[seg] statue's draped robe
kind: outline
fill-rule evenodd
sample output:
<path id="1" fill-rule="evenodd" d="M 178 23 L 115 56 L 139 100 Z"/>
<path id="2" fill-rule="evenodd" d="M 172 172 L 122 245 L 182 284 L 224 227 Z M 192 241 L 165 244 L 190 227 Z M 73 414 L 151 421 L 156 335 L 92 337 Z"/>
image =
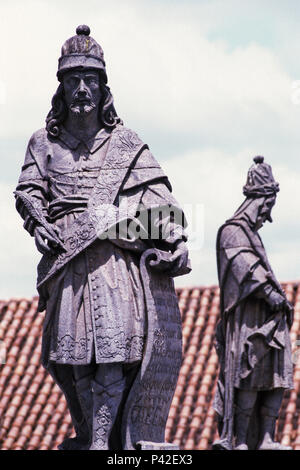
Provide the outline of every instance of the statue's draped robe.
<path id="1" fill-rule="evenodd" d="M 217 238 L 217 255 L 220 296 L 221 319 L 217 327 L 216 344 L 220 365 L 220 371 L 215 398 L 214 407 L 219 416 L 219 430 L 223 447 L 228 449 L 232 448 L 234 405 L 234 393 L 235 389 L 259 391 L 271 390 L 278 387 L 286 389 L 293 389 L 293 374 L 291 356 L 291 347 L 289 335 L 290 317 L 284 312 L 272 313 L 269 306 L 261 295 L 261 288 L 267 284 L 284 296 L 283 292 L 271 269 L 260 237 L 253 229 L 246 218 L 229 219 L 219 230 Z"/>
<path id="2" fill-rule="evenodd" d="M 61 364 L 88 364 L 94 356 L 97 363 L 134 362 L 142 359 L 147 327 L 144 296 L 139 268 L 140 253 L 151 247 L 167 250 L 172 250 L 177 239 L 186 239 L 183 231 L 184 217 L 179 208 L 180 220 L 169 215 L 161 217 L 157 208 L 170 205 L 179 207 L 172 195 L 170 183 L 148 148 L 144 147 L 123 180 L 119 182 L 118 195 L 130 205 L 132 201 L 142 203 L 147 212 L 145 232 L 152 226 L 161 234 L 159 240 L 132 238 L 128 241 L 121 234 L 114 240 L 96 240 L 59 270 L 40 288 L 41 308 L 46 307 L 42 351 L 43 364 L 47 367 L 51 361 Z M 62 230 L 66 230 L 81 213 L 87 209 L 88 202 L 106 157 L 113 131 L 103 129 L 87 142 L 81 142 L 62 128 L 58 138 L 50 137 L 44 128 L 33 135 L 29 143 L 17 190 L 28 194 L 39 202 L 48 221 Z M 21 199 L 17 197 L 17 207 L 25 221 L 24 226 L 32 235 L 37 222 L 29 215 Z M 119 125 L 117 131 L 121 130 L 121 137 L 118 145 L 126 152 L 126 136 L 133 132 Z"/>

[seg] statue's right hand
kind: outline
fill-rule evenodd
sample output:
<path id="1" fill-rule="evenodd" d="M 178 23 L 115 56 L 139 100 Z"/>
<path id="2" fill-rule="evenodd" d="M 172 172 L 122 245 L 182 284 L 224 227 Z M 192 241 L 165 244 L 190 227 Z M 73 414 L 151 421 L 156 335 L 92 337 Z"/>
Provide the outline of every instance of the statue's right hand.
<path id="1" fill-rule="evenodd" d="M 287 301 L 286 298 L 279 293 L 274 290 L 273 289 L 266 300 L 269 305 L 270 305 L 271 309 L 273 312 L 277 312 L 281 310 L 286 308 Z"/>
<path id="2" fill-rule="evenodd" d="M 34 231 L 34 233 L 35 243 L 38 250 L 43 254 L 53 254 L 56 252 L 55 251 L 54 247 L 58 245 L 54 237 L 42 226 L 37 226 Z"/>

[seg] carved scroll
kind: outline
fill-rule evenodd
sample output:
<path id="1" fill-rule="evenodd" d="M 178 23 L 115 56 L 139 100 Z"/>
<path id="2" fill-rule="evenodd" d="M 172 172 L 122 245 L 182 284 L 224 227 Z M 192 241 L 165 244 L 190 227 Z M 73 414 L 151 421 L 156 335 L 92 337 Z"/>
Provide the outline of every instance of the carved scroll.
<path id="1" fill-rule="evenodd" d="M 159 250 L 151 249 L 144 252 L 140 261 L 140 271 L 145 294 L 148 326 L 147 333 L 146 347 L 142 363 L 125 405 L 122 423 L 123 449 L 134 449 L 139 441 L 163 442 L 166 424 L 171 403 L 179 374 L 182 358 L 182 342 L 181 319 L 177 298 L 174 288 L 173 279 L 163 272 L 154 269 L 161 261 L 163 255 Z"/>

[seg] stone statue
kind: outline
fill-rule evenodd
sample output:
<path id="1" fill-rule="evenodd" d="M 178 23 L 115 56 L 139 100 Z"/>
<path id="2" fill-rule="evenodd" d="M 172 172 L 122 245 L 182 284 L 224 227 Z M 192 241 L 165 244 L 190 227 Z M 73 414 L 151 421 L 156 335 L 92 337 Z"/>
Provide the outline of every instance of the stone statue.
<path id="1" fill-rule="evenodd" d="M 15 193 L 17 209 L 24 220 L 24 228 L 34 237 L 37 248 L 43 255 L 38 267 L 39 311 L 47 309 L 43 328 L 42 361 L 66 397 L 77 437 L 67 439 L 58 447 L 63 450 L 70 449 L 114 450 L 143 448 L 155 445 L 164 447 L 164 430 L 181 363 L 181 321 L 172 277 L 190 272 L 185 231 L 186 222 L 182 210 L 172 195 L 169 180 L 147 147 L 135 133 L 124 126 L 115 109 L 107 78 L 102 48 L 90 35 L 89 26 L 80 25 L 75 34 L 63 44 L 57 75 L 60 84 L 52 100 L 52 107 L 46 119 L 46 127 L 35 132 L 29 141 L 24 164 Z"/>
<path id="2" fill-rule="evenodd" d="M 246 184 L 243 189 L 246 198 L 235 214 L 220 227 L 217 237 L 217 260 L 220 289 L 221 319 L 217 327 L 216 342 L 220 365 L 220 371 L 214 405 L 219 417 L 219 429 L 220 439 L 214 442 L 213 449 L 240 450 L 256 449 L 265 450 L 285 450 L 290 449 L 274 441 L 275 426 L 283 395 L 284 389 L 293 389 L 293 373 L 289 330 L 292 324 L 292 308 L 285 295 L 270 266 L 258 231 L 266 221 L 272 222 L 271 211 L 275 203 L 279 185 L 275 182 L 270 165 L 266 164 L 263 157 L 257 156 L 249 170 Z"/>

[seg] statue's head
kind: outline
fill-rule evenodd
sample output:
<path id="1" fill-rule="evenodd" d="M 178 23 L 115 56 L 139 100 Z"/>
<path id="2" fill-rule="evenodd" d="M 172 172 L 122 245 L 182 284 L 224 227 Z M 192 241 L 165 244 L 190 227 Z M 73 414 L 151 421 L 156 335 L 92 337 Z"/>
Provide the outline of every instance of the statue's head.
<path id="1" fill-rule="evenodd" d="M 264 156 L 258 156 L 254 157 L 254 163 L 248 171 L 246 184 L 243 188 L 243 192 L 246 197 L 245 201 L 235 213 L 234 218 L 238 218 L 242 217 L 247 219 L 251 224 L 255 230 L 259 230 L 266 221 L 272 222 L 271 212 L 276 200 L 276 195 L 279 190 L 279 185 L 274 179 L 271 166 L 265 163 L 264 162 Z"/>
<path id="2" fill-rule="evenodd" d="M 113 100 L 109 87 L 107 85 L 107 77 L 103 51 L 100 45 L 90 36 L 90 28 L 85 25 L 77 26 L 76 32 L 76 36 L 71 37 L 63 44 L 58 64 L 58 68 L 57 77 L 60 84 L 52 100 L 52 107 L 46 119 L 46 127 L 49 134 L 53 136 L 59 135 L 60 127 L 67 117 L 69 112 L 84 116 L 96 108 L 98 109 L 98 115 L 100 123 L 105 127 L 114 127 L 120 120 L 117 115 L 114 107 Z"/>

